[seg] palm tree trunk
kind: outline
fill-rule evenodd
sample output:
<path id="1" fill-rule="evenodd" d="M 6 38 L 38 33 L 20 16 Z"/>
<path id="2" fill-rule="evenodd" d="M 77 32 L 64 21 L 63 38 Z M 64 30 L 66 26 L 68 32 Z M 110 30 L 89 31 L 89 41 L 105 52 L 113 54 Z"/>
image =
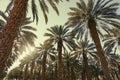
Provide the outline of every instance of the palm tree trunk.
<path id="1" fill-rule="evenodd" d="M 52 80 L 57 80 L 58 71 L 57 70 L 57 62 L 55 65 L 54 77 L 54 79 Z"/>
<path id="2" fill-rule="evenodd" d="M 101 80 L 99 79 L 99 75 L 96 76 L 97 80 Z"/>
<path id="3" fill-rule="evenodd" d="M 76 80 L 76 76 L 74 71 L 72 66 L 71 68 L 70 66 L 71 72 L 70 71 L 71 75 L 71 80 Z M 69 79 L 68 78 L 68 80 L 69 80 Z"/>
<path id="4" fill-rule="evenodd" d="M 41 80 L 47 80 L 45 79 L 46 71 L 46 61 L 47 53 L 46 50 L 43 56 L 42 67 L 42 73 Z"/>
<path id="5" fill-rule="evenodd" d="M 71 80 L 70 71 L 70 65 L 68 60 L 67 63 L 67 79 L 70 80 Z"/>
<path id="6" fill-rule="evenodd" d="M 57 50 L 58 48 L 58 80 L 62 80 L 62 39 L 60 39 L 58 43 Z"/>
<path id="7" fill-rule="evenodd" d="M 119 80 L 120 80 L 119 76 L 116 70 L 115 72 L 116 78 Z"/>
<path id="8" fill-rule="evenodd" d="M 96 77 L 96 80 L 100 80 L 98 74 Z"/>
<path id="9" fill-rule="evenodd" d="M 81 73 L 81 76 L 82 80 L 86 80 L 85 75 L 85 71 L 84 69 Z"/>
<path id="10" fill-rule="evenodd" d="M 84 66 L 87 79 L 88 80 L 92 80 L 91 76 L 90 69 L 88 65 L 88 60 L 86 55 L 83 50 L 83 59 L 84 65 L 83 63 Z"/>
<path id="11" fill-rule="evenodd" d="M 99 37 L 96 26 L 97 26 L 95 21 L 93 19 L 89 19 L 88 24 L 88 26 L 90 30 L 91 36 L 96 46 L 97 51 L 98 53 L 97 54 L 99 57 L 101 64 L 101 66 L 103 70 L 103 72 L 105 76 L 106 80 L 111 80 L 110 74 L 108 66 L 108 63 L 104 54 L 104 52 L 101 45 Z"/>
<path id="12" fill-rule="evenodd" d="M 23 80 L 27 80 L 27 78 L 28 74 L 27 76 L 28 70 L 28 63 L 27 65 L 26 63 L 25 68 L 23 72 Z"/>
<path id="13" fill-rule="evenodd" d="M 66 66 L 64 66 L 63 71 L 64 75 L 63 73 L 63 80 L 68 80 L 66 79 L 71 80 L 68 78 L 68 74 Z"/>
<path id="14" fill-rule="evenodd" d="M 31 64 L 30 75 L 30 80 L 33 80 L 33 74 L 34 66 L 35 64 L 33 60 Z"/>
<path id="15" fill-rule="evenodd" d="M 41 66 L 39 66 L 39 69 L 38 76 L 37 80 L 41 80 Z"/>
<path id="16" fill-rule="evenodd" d="M 115 78 L 114 73 L 111 73 L 112 79 L 115 80 Z"/>
<path id="17" fill-rule="evenodd" d="M 27 5 L 28 0 L 15 0 L 13 9 L 12 9 L 10 13 L 10 18 L 9 16 L 6 26 L 5 24 L 5 28 L 4 26 L 1 33 L 0 44 L 0 69 L 1 67 L 0 72 L 4 72 L 3 71 L 5 67 L 5 63 L 6 63 L 8 58 L 10 55 L 12 48 L 13 43 L 15 38 L 16 38 L 18 31 L 19 27 L 24 20 L 26 15 L 26 11 Z"/>

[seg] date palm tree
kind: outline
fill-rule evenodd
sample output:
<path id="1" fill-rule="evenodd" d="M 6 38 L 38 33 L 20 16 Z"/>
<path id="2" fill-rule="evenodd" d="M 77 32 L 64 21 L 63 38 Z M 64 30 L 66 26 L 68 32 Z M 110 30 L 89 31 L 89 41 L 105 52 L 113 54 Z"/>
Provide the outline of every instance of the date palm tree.
<path id="1" fill-rule="evenodd" d="M 77 55 L 71 52 L 72 51 L 68 52 L 66 51 L 63 55 L 63 71 L 64 75 L 63 73 L 63 79 L 66 80 L 74 80 L 78 79 L 78 78 L 77 74 L 80 73 L 81 68 L 82 70 L 82 65 L 81 67 L 79 60 L 77 59 Z"/>
<path id="2" fill-rule="evenodd" d="M 84 41 L 81 40 L 81 41 L 78 40 L 76 44 L 77 44 L 76 50 L 74 52 L 77 56 L 78 60 L 79 58 L 81 63 L 82 60 L 82 64 L 83 68 L 81 69 L 83 69 L 81 73 L 83 75 L 81 75 L 83 80 L 87 79 L 88 80 L 92 80 L 92 78 L 91 71 L 92 73 L 90 66 L 91 64 L 89 60 L 91 58 L 94 60 L 98 60 L 98 58 L 96 54 L 95 47 L 95 45 L 94 44 L 89 42 L 89 41 L 86 40 Z"/>
<path id="3" fill-rule="evenodd" d="M 39 57 L 39 58 L 42 62 L 41 66 L 42 64 L 42 69 L 41 80 L 46 80 L 46 67 L 47 69 L 46 65 L 49 61 L 52 62 L 54 61 L 56 56 L 55 55 L 56 51 L 55 53 L 55 50 L 51 44 L 51 42 L 47 40 L 46 40 L 43 45 L 41 44 L 38 48 L 37 46 L 38 52 L 41 56 L 42 57 Z M 43 60 L 41 60 L 41 59 L 42 59 Z"/>
<path id="4" fill-rule="evenodd" d="M 33 53 L 28 55 L 21 60 L 19 61 L 21 62 L 18 68 L 17 66 L 15 69 L 9 71 L 6 77 L 6 78 L 10 78 L 11 73 L 15 73 L 12 75 L 16 75 L 15 74 L 16 69 L 20 69 L 19 68 L 23 69 L 22 74 L 23 76 L 25 71 L 24 69 L 26 68 L 24 68 L 27 64 L 29 69 L 28 71 L 28 75 L 27 76 L 25 72 L 25 76 L 22 77 L 26 77 L 30 79 L 32 79 L 30 80 L 37 78 L 35 79 L 39 78 L 39 79 L 37 80 L 41 79 L 42 80 L 46 80 L 47 78 L 46 74 L 47 72 L 46 71 L 48 70 L 46 70 L 48 63 L 54 62 L 56 56 L 55 55 L 57 51 L 56 52 L 55 48 L 52 47 L 51 42 L 50 43 L 47 39 L 42 46 L 42 44 L 38 47 L 37 47 Z M 42 71 L 38 74 L 35 73 L 38 73 L 39 69 Z M 42 68 L 39 67 L 40 65 L 41 67 Z M 37 77 L 35 77 L 36 75 Z M 42 78 L 40 78 L 38 77 L 40 77 Z"/>
<path id="5" fill-rule="evenodd" d="M 110 26 L 110 25 L 117 28 L 120 28 L 119 23 L 120 25 L 119 20 L 119 16 L 116 12 L 119 6 L 119 3 L 115 2 L 112 1 L 114 0 L 107 0 L 109 1 L 101 0 L 88 0 L 88 4 L 86 6 L 86 3 L 82 0 L 79 1 L 81 2 L 77 2 L 77 8 L 69 8 L 73 11 L 68 13 L 71 17 L 69 18 L 67 23 L 65 23 L 71 26 L 75 26 L 79 27 L 79 31 L 83 32 L 87 29 L 89 29 L 91 36 L 94 42 L 95 42 L 96 48 L 98 52 L 97 56 L 98 55 L 99 56 L 101 63 L 101 64 L 104 74 L 105 75 L 107 80 L 111 80 L 110 77 L 109 69 L 108 67 L 108 63 L 104 54 L 104 52 L 101 45 L 99 36 L 98 34 L 100 29 L 102 29 L 108 32 L 109 32 Z"/>
<path id="6" fill-rule="evenodd" d="M 10 12 L 9 19 L 8 17 L 7 23 L 0 33 L 1 37 L 0 38 L 0 61 L 1 61 L 4 63 L 6 62 L 8 57 L 9 57 L 10 51 L 12 50 L 12 46 L 15 39 L 16 38 L 19 27 L 23 22 L 25 19 L 27 9 L 28 1 L 30 0 L 11 0 L 11 1 L 6 10 L 8 12 Z M 39 0 L 41 8 L 45 17 L 47 23 L 47 19 L 46 12 L 48 11 L 48 7 L 45 2 L 45 0 Z M 38 20 L 37 11 L 35 3 L 35 0 L 31 0 L 32 6 L 33 20 L 36 19 L 37 22 Z M 55 3 L 59 3 L 61 1 L 59 0 L 54 0 L 56 1 L 50 0 L 48 0 L 50 4 L 57 13 L 58 13 L 58 10 Z M 0 65 L 0 71 L 2 72 L 4 70 L 5 64 L 1 64 Z M 2 61 L 3 58 L 4 57 L 6 56 L 6 60 L 5 58 L 4 61 Z M 68 1 L 70 0 L 65 0 Z"/>
<path id="7" fill-rule="evenodd" d="M 119 73 L 120 75 L 119 70 L 119 65 L 120 67 L 119 59 L 119 55 L 115 54 L 111 54 L 107 55 L 109 56 L 108 60 L 110 65 L 111 71 L 111 75 L 114 76 L 113 79 L 116 75 L 116 77 L 118 80 L 120 79 Z M 112 74 L 112 72 L 113 72 L 113 73 Z"/>
<path id="8" fill-rule="evenodd" d="M 12 46 L 15 39 L 16 38 L 19 27 L 24 20 L 26 15 L 26 11 L 25 13 L 27 6 L 27 1 L 29 0 L 15 0 L 13 9 L 11 11 L 10 15 L 8 16 L 10 16 L 7 21 L 7 24 L 2 28 L 0 42 L 0 61 L 1 59 L 2 63 L 0 63 L 0 72 L 4 72 L 3 71 L 5 67 L 5 64 L 7 60 L 7 59 L 9 56 L 12 49 Z M 5 58 L 5 59 L 2 58 L 6 57 Z"/>
<path id="9" fill-rule="evenodd" d="M 115 79 L 117 78 L 119 80 L 120 76 L 119 78 L 119 64 L 120 66 L 119 61 L 119 54 L 117 54 L 117 50 L 119 50 L 119 47 L 118 47 L 120 44 L 120 35 L 119 37 L 120 30 L 115 28 L 113 28 L 112 31 L 113 32 L 109 34 L 111 35 L 104 35 L 104 40 L 103 38 L 105 53 L 106 55 L 110 66 L 112 78 Z M 116 78 L 115 76 L 116 74 Z"/>
<path id="10" fill-rule="evenodd" d="M 59 0 L 46 0 L 48 1 L 42 0 L 37 0 L 42 11 L 43 15 L 45 19 L 46 24 L 48 21 L 47 13 L 49 13 L 49 6 L 46 4 L 49 4 L 55 12 L 59 15 L 59 11 L 56 4 L 58 4 L 63 1 Z M 31 3 L 31 8 L 33 16 L 33 20 L 34 22 L 35 18 L 37 23 L 39 18 L 38 15 L 38 7 L 36 3 L 38 3 L 34 0 L 29 0 Z M 14 4 L 14 1 L 16 0 L 11 0 L 6 9 L 6 13 L 7 11 L 9 13 L 12 8 Z M 65 0 L 68 1 L 70 0 Z M 28 2 L 28 4 L 29 4 L 29 3 Z"/>
<path id="11" fill-rule="evenodd" d="M 14 41 L 13 47 L 11 53 L 10 57 L 9 57 L 6 65 L 8 65 L 12 62 L 9 61 L 12 61 L 13 62 L 17 56 L 18 55 L 22 53 L 24 50 L 25 52 L 25 47 L 29 45 L 34 46 L 35 46 L 34 41 L 36 37 L 37 39 L 37 36 L 31 31 L 36 31 L 36 29 L 31 26 L 28 25 L 33 22 L 29 19 L 31 18 L 26 18 L 24 22 L 23 22 L 19 28 L 19 32 L 16 34 L 18 34 L 15 40 Z M 1 30 L 7 22 L 8 16 L 7 15 L 10 15 L 6 13 L 6 14 L 4 12 L 0 11 L 0 14 L 3 19 L 0 20 Z M 5 60 L 5 57 L 4 58 Z"/>
<path id="12" fill-rule="evenodd" d="M 45 36 L 48 36 L 49 37 L 48 41 L 49 39 L 54 45 L 57 44 L 58 58 L 58 74 L 59 80 L 62 80 L 62 57 L 63 47 L 65 46 L 64 43 L 69 45 L 70 43 L 71 46 L 75 46 L 73 44 L 73 40 L 72 40 L 70 35 L 69 32 L 69 28 L 67 27 L 59 26 L 55 25 L 57 26 L 54 26 L 49 29 L 46 29 L 50 32 L 46 33 L 45 32 Z"/>
<path id="13" fill-rule="evenodd" d="M 119 47 L 118 47 L 120 44 L 120 34 L 119 36 L 120 32 L 120 29 L 114 28 L 113 28 L 111 32 L 113 33 L 110 33 L 110 35 L 105 34 L 103 39 L 105 50 L 106 48 L 106 53 L 110 54 L 108 53 L 112 52 L 113 48 L 114 50 L 114 52 L 112 53 L 116 54 L 116 50 L 119 50 Z"/>

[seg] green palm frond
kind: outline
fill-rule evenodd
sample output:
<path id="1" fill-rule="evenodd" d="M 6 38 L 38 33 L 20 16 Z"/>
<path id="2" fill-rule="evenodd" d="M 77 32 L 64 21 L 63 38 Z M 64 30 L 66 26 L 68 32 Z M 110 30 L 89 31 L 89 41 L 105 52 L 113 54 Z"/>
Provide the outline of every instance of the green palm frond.
<path id="1" fill-rule="evenodd" d="M 0 16 L 4 19 L 0 19 L 0 31 L 6 23 L 7 19 L 7 15 L 2 11 L 0 11 Z"/>
<path id="2" fill-rule="evenodd" d="M 32 11 L 33 17 L 33 22 L 36 18 L 36 23 L 38 23 L 38 14 L 37 7 L 35 3 L 35 0 L 31 0 Z"/>
<path id="3" fill-rule="evenodd" d="M 88 40 L 88 39 L 84 41 L 82 40 L 77 40 L 76 42 L 77 48 L 76 46 L 75 52 L 78 56 L 81 55 L 83 54 L 81 53 L 85 53 L 88 57 L 88 59 L 92 57 L 93 59 L 98 60 L 99 60 L 97 54 L 96 48 L 95 44 L 94 44 L 89 41 Z"/>
<path id="4" fill-rule="evenodd" d="M 48 11 L 48 7 L 45 3 L 44 0 L 42 1 L 39 0 L 41 10 L 42 10 L 45 20 L 46 24 L 48 21 L 47 13 L 45 13 L 50 11 Z"/>
<path id="5" fill-rule="evenodd" d="M 34 21 L 31 21 L 31 17 L 27 17 L 26 19 L 25 17 L 25 21 L 21 24 L 23 25 L 26 25 L 32 23 Z"/>
<path id="6" fill-rule="evenodd" d="M 58 41 L 59 43 L 59 40 L 62 40 L 63 42 L 63 51 L 65 51 L 65 49 L 71 49 L 69 48 L 73 49 L 77 46 L 74 44 L 76 42 L 73 40 L 73 36 L 71 36 L 71 32 L 68 30 L 70 30 L 68 26 L 65 27 L 60 25 L 61 26 L 56 25 L 56 26 L 51 27 L 47 29 L 48 31 L 48 33 L 44 33 L 46 34 L 44 36 L 48 37 L 48 40 L 52 40 L 51 41 L 54 46 Z"/>
<path id="7" fill-rule="evenodd" d="M 74 26 L 78 24 L 78 23 L 82 21 L 87 23 L 87 20 L 90 18 L 94 18 L 97 22 L 102 21 L 106 24 L 109 24 L 114 26 L 115 27 L 120 28 L 119 23 L 120 16 L 116 13 L 117 9 L 118 11 L 119 3 L 115 2 L 113 2 L 113 0 L 106 1 L 104 0 L 96 0 L 92 1 L 94 0 L 89 0 L 87 5 L 85 4 L 87 3 L 83 2 L 83 0 L 79 0 L 81 1 L 76 3 L 77 4 L 77 8 L 70 8 L 72 11 L 68 13 L 70 16 L 70 17 L 67 22 L 67 24 L 71 25 L 69 26 Z M 86 6 L 84 5 L 88 6 L 90 7 L 85 7 Z M 88 9 L 85 9 L 86 8 Z"/>
<path id="8" fill-rule="evenodd" d="M 9 57 L 7 61 L 6 66 L 7 67 L 11 66 L 14 60 L 16 60 L 17 56 L 22 53 L 24 52 L 22 51 L 26 51 L 26 46 L 30 45 L 34 46 L 35 45 L 34 41 L 37 37 L 34 33 L 35 30 L 36 32 L 36 29 L 30 26 L 28 26 L 32 21 L 31 22 L 30 18 L 26 18 L 25 20 L 26 21 L 22 23 L 19 29 L 18 36 L 17 38 L 16 36 L 16 40 L 15 38 L 12 50 L 12 53 Z M 3 13 L 5 12 L 0 11 L 0 15 L 2 18 L 0 20 L 0 26 L 1 24 L 0 28 L 2 29 L 2 26 L 3 28 L 6 23 L 8 18 L 7 14 Z"/>
<path id="9" fill-rule="evenodd" d="M 3 19 L 7 21 L 8 17 L 6 16 L 4 12 L 0 11 L 0 16 L 3 18 L 5 18 Z"/>
<path id="10" fill-rule="evenodd" d="M 13 6 L 14 2 L 14 0 L 11 0 L 6 9 L 5 12 L 9 13 Z"/>
<path id="11" fill-rule="evenodd" d="M 116 49 L 117 51 L 119 44 L 120 46 L 119 41 L 120 43 L 119 37 L 120 39 L 119 32 L 120 34 L 119 29 L 113 28 L 110 34 L 111 35 L 104 35 L 104 39 L 103 40 L 104 44 L 103 48 L 105 49 L 106 54 L 111 54 L 109 53 L 114 52 L 116 55 Z"/>
<path id="12" fill-rule="evenodd" d="M 59 14 L 58 7 L 57 9 L 55 2 L 54 4 L 53 0 L 48 0 L 49 3 L 59 16 Z"/>
<path id="13" fill-rule="evenodd" d="M 25 26 L 21 27 L 25 30 L 28 30 L 37 31 L 36 28 L 29 26 Z"/>
<path id="14" fill-rule="evenodd" d="M 86 3 L 84 2 L 84 0 L 79 0 L 80 1 L 80 4 L 78 2 L 77 5 L 82 8 L 81 9 L 83 9 L 84 12 L 86 12 L 87 11 L 87 6 L 86 6 Z M 80 5 L 81 5 L 81 6 Z"/>
<path id="15" fill-rule="evenodd" d="M 93 6 L 94 2 L 93 0 L 89 0 L 87 6 L 87 10 L 89 13 L 92 9 L 94 5 Z"/>
<path id="16" fill-rule="evenodd" d="M 66 33 L 68 33 L 69 30 L 68 27 L 64 28 L 63 26 L 56 26 L 58 25 L 51 27 L 50 29 L 46 29 L 50 32 L 49 33 L 45 33 L 45 36 L 51 36 L 49 35 L 56 37 L 56 38 L 61 37 L 61 39 L 63 35 L 64 37 Z"/>
<path id="17" fill-rule="evenodd" d="M 39 4 L 44 16 L 46 24 L 48 21 L 47 13 L 49 13 L 49 8 L 48 3 L 50 5 L 55 12 L 59 15 L 59 11 L 57 7 L 57 3 L 58 5 L 59 3 L 64 1 L 60 0 L 38 0 Z M 30 0 L 31 2 L 31 7 L 33 18 L 33 22 L 35 19 L 37 24 L 39 19 L 38 14 L 38 10 L 37 6 L 38 8 L 36 1 L 34 0 Z M 14 5 L 14 1 L 16 0 L 11 0 L 7 7 L 5 12 L 8 12 L 8 14 Z M 68 1 L 70 0 L 65 0 Z M 29 3 L 28 2 L 28 4 L 29 4 Z"/>
<path id="18" fill-rule="evenodd" d="M 5 24 L 5 22 L 4 21 L 0 19 L 0 31 Z"/>

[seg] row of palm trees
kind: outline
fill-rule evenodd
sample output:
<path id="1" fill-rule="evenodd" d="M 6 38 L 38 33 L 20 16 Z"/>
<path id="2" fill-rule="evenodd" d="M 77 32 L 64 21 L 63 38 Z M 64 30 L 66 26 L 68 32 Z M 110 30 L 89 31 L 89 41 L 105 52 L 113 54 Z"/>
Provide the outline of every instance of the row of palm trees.
<path id="1" fill-rule="evenodd" d="M 29 19 L 31 18 L 26 18 L 25 20 L 21 25 L 19 29 L 19 32 L 17 33 L 17 37 L 15 38 L 14 43 L 12 47 L 11 55 L 7 58 L 7 56 L 3 57 L 3 59 L 7 59 L 6 63 L 5 64 L 5 72 L 11 65 L 12 67 L 12 65 L 14 62 L 18 57 L 18 55 L 21 55 L 25 50 L 26 52 L 26 47 L 31 46 L 35 46 L 35 42 L 34 41 L 37 37 L 34 33 L 36 30 L 34 27 L 30 26 L 30 22 L 31 23 L 33 22 Z M 2 18 L 1 18 L 0 22 L 1 30 L 4 26 L 5 25 L 6 25 L 9 14 L 10 13 L 5 13 L 1 11 L 0 10 L 0 14 Z M 3 63 L 1 60 L 1 65 Z"/>
<path id="2" fill-rule="evenodd" d="M 39 19 L 38 15 L 38 11 L 36 1 L 34 0 L 11 0 L 6 9 L 5 12 L 9 13 L 9 16 L 7 20 L 7 25 L 6 23 L 2 29 L 1 28 L 0 36 L 1 34 L 0 39 L 0 61 L 3 61 L 0 64 L 0 72 L 4 72 L 5 69 L 6 71 L 6 64 L 7 60 L 11 54 L 12 48 L 14 41 L 18 34 L 17 34 L 19 31 L 19 29 L 22 23 L 24 23 L 24 22 L 26 18 L 28 9 L 29 1 L 31 1 L 31 9 L 33 16 L 33 22 L 35 19 L 37 24 L 38 23 L 38 19 Z M 42 10 L 43 14 L 45 18 L 46 24 L 47 22 L 47 13 L 49 13 L 49 8 L 46 1 L 44 0 L 38 0 L 40 6 Z M 51 6 L 56 12 L 58 15 L 59 13 L 58 9 L 56 5 L 61 2 L 61 0 L 57 0 L 53 1 L 54 0 L 48 0 L 48 2 Z M 65 0 L 68 1 L 70 0 Z M 1 73 L 0 76 L 1 78 Z"/>
<path id="3" fill-rule="evenodd" d="M 57 48 L 56 48 L 58 55 L 57 54 L 58 57 L 56 63 L 57 68 L 55 69 L 59 72 L 57 72 L 57 77 L 62 76 L 58 79 L 60 80 L 64 80 L 62 79 L 65 78 L 65 75 L 61 74 L 64 70 L 62 69 L 64 69 L 63 65 L 61 65 L 63 61 L 62 60 L 63 57 L 62 56 L 64 51 L 64 54 L 69 53 L 71 50 L 75 52 L 80 49 L 80 52 L 78 51 L 80 54 L 81 52 L 81 48 L 77 49 L 75 49 L 79 47 L 78 46 L 77 44 L 82 44 L 83 46 L 87 46 L 85 45 L 88 44 L 89 40 L 87 43 L 88 38 L 91 36 L 94 43 L 95 48 L 96 46 L 96 51 L 93 50 L 95 54 L 93 55 L 91 52 L 92 56 L 96 56 L 96 58 L 98 62 L 98 66 L 101 70 L 104 75 L 103 79 L 104 78 L 107 80 L 111 80 L 111 72 L 109 66 L 108 61 L 110 58 L 108 55 L 108 54 L 115 53 L 116 50 L 118 46 L 115 46 L 116 41 L 113 39 L 106 39 L 104 40 L 108 40 L 106 44 L 108 45 L 104 47 L 102 47 L 101 42 L 104 38 L 104 34 L 101 32 L 99 32 L 103 29 L 107 34 L 107 35 L 111 36 L 111 35 L 114 31 L 111 29 L 120 29 L 119 22 L 119 16 L 116 12 L 119 7 L 119 3 L 114 2 L 111 0 L 107 1 L 103 0 L 89 0 L 87 5 L 83 0 L 79 0 L 81 1 L 77 2 L 77 8 L 69 8 L 73 11 L 68 13 L 70 16 L 67 23 L 66 22 L 67 27 L 63 28 L 62 26 L 58 27 L 60 26 L 50 27 L 52 28 L 47 30 L 51 32 L 44 35 L 50 37 L 49 39 L 44 45 L 48 43 L 51 45 L 53 45 L 57 43 Z M 21 25 L 25 19 L 25 12 L 28 0 L 24 1 L 25 0 L 12 0 L 12 1 L 9 6 L 8 6 L 6 11 L 7 11 L 12 10 L 10 11 L 10 18 L 8 18 L 8 21 L 5 27 L 2 28 L 2 35 L 5 35 L 0 39 L 2 40 L 1 45 L 5 48 L 1 48 L 1 54 L 5 53 L 0 59 L 3 59 L 1 64 L 4 66 L 1 68 L 1 72 L 2 71 L 5 65 L 4 63 L 7 62 L 7 59 L 9 55 L 10 49 L 12 47 L 13 41 L 17 35 L 18 27 L 16 26 L 21 26 Z M 89 62 L 89 57 L 87 60 L 88 55 L 86 55 L 85 50 L 87 49 L 82 49 L 82 58 L 81 60 L 81 56 L 76 55 L 78 56 L 74 59 L 78 61 L 80 65 L 81 61 L 85 63 L 83 65 L 85 69 L 83 72 L 82 76 L 83 80 L 86 78 L 91 80 L 92 78 L 92 76 L 91 75 L 87 75 L 92 71 L 89 69 L 90 64 L 88 64 Z M 46 13 L 48 12 L 48 7 L 45 2 L 44 0 L 39 1 L 46 21 L 47 23 L 47 17 Z M 38 20 L 37 10 L 34 0 L 31 0 L 33 16 L 33 21 L 35 18 L 37 22 Z M 58 13 L 58 10 L 55 4 L 55 3 L 59 3 L 59 0 L 55 0 L 55 2 L 54 2 L 51 0 L 49 0 L 49 2 L 55 11 Z M 70 26 L 75 28 L 72 31 L 68 32 Z M 13 9 L 11 10 L 11 6 L 10 6 L 13 2 L 14 4 Z M 71 73 L 74 73 L 73 69 L 69 70 L 68 71 L 68 72 L 71 71 Z M 46 70 L 42 68 L 43 71 L 42 71 L 44 75 Z M 49 46 L 47 45 L 45 50 L 48 50 Z M 114 50 L 114 52 L 111 50 L 107 50 L 113 48 Z M 119 37 L 117 40 L 118 43 L 116 44 L 119 44 Z M 11 30 L 8 30 L 9 26 L 13 26 L 9 29 Z M 28 63 L 25 67 L 29 67 Z M 20 12 L 24 12 L 19 14 L 16 14 Z M 21 7 L 21 9 L 19 10 L 17 9 Z M 2 45 L 6 45 L 8 47 L 6 47 Z M 45 63 L 42 64 L 44 64 L 44 68 L 45 68 Z M 27 69 L 23 71 L 25 71 L 29 68 L 24 68 Z M 71 75 L 76 75 L 74 74 L 68 74 Z M 78 78 L 77 78 L 74 76 L 76 79 L 80 79 Z M 46 55 L 45 56 L 43 59 L 45 59 Z M 8 24 L 13 23 L 10 25 Z M 5 44 L 8 43 L 9 41 L 9 44 Z M 2 58 L 7 57 L 4 59 Z M 9 34 L 13 33 L 12 34 L 12 35 Z M 63 45 L 66 44 L 66 46 Z M 107 57 L 107 55 L 108 56 L 108 60 Z M 94 60 L 93 57 L 92 60 Z M 43 6 L 44 3 L 44 8 Z"/>
<path id="4" fill-rule="evenodd" d="M 31 60 L 30 57 L 26 58 L 24 58 L 21 62 L 21 66 L 18 67 L 12 70 L 7 76 L 8 79 L 13 79 L 15 78 L 21 80 L 21 79 L 26 80 L 28 79 L 33 80 L 78 80 L 99 80 L 103 79 L 102 80 L 106 79 L 100 62 L 99 57 L 97 54 L 97 51 L 94 43 L 93 42 L 88 40 L 88 36 L 87 33 L 86 33 L 84 38 L 78 39 L 76 37 L 70 36 L 73 34 L 71 33 L 75 28 L 71 31 L 72 30 L 68 27 L 58 26 L 54 26 L 46 30 L 50 31 L 47 33 L 45 33 L 45 36 L 49 36 L 49 38 L 45 41 L 43 45 L 42 44 L 34 50 L 38 51 L 36 53 L 36 55 L 38 56 Z M 115 53 L 114 54 L 114 50 L 109 51 L 107 42 L 108 43 L 110 41 L 103 40 L 105 46 L 103 47 L 105 52 L 106 59 L 108 62 L 110 73 L 110 78 L 113 80 L 119 80 L 120 78 L 120 69 L 119 71 L 120 64 L 120 60 L 119 62 L 120 57 Z M 62 40 L 61 46 L 59 48 L 59 41 Z M 114 48 L 112 45 L 111 49 Z M 29 61 L 25 63 L 24 63 L 25 61 Z M 110 43 L 109 45 L 111 45 Z M 106 40 L 106 37 L 105 38 Z"/>

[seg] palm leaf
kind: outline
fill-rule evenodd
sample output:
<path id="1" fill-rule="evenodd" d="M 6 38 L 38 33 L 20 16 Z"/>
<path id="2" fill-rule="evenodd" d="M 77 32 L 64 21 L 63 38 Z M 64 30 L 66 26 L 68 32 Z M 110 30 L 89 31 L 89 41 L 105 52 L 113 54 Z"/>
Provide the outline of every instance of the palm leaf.
<path id="1" fill-rule="evenodd" d="M 80 1 L 82 8 L 84 8 L 85 13 L 87 11 L 87 7 L 85 3 L 85 1 L 81 0 Z"/>
<path id="2" fill-rule="evenodd" d="M 4 21 L 0 19 L 0 31 L 6 23 L 5 21 L 4 23 Z"/>
<path id="3" fill-rule="evenodd" d="M 81 11 L 82 13 L 86 13 L 85 9 L 84 8 L 80 3 L 76 3 L 78 7 Z"/>
<path id="4" fill-rule="evenodd" d="M 46 12 L 46 8 L 44 4 L 46 3 L 43 4 L 43 2 L 39 0 L 39 2 L 41 9 L 43 12 L 43 13 L 45 20 L 46 24 L 48 22 L 48 18 Z M 47 11 L 48 11 L 48 10 L 47 9 Z"/>
<path id="5" fill-rule="evenodd" d="M 44 36 L 53 37 L 53 35 L 49 33 L 45 33 Z"/>
<path id="6" fill-rule="evenodd" d="M 30 26 L 23 26 L 22 29 L 29 30 L 36 31 L 36 28 L 34 28 Z"/>
<path id="7" fill-rule="evenodd" d="M 34 0 L 31 1 L 32 6 L 31 4 L 32 8 L 33 20 L 33 22 L 36 18 L 36 23 L 38 23 L 38 14 L 36 5 Z"/>
<path id="8" fill-rule="evenodd" d="M 87 11 L 90 12 L 93 8 L 94 4 L 93 6 L 94 3 L 93 0 L 89 0 L 87 6 Z"/>
<path id="9" fill-rule="evenodd" d="M 10 0 L 10 2 L 7 7 L 5 11 L 6 12 L 8 12 L 8 14 L 11 9 L 14 3 L 14 0 Z"/>
<path id="10" fill-rule="evenodd" d="M 93 8 L 92 12 L 94 12 L 92 13 L 96 15 L 97 12 L 95 11 L 98 11 L 100 7 L 100 5 L 105 1 L 103 0 L 98 0 Z"/>
<path id="11" fill-rule="evenodd" d="M 52 0 L 48 0 L 49 3 L 56 12 L 59 16 L 59 12 L 58 9 L 55 4 Z"/>
<path id="12" fill-rule="evenodd" d="M 6 16 L 4 12 L 0 11 L 0 17 L 1 15 L 3 19 L 4 18 L 7 22 L 8 17 Z"/>

